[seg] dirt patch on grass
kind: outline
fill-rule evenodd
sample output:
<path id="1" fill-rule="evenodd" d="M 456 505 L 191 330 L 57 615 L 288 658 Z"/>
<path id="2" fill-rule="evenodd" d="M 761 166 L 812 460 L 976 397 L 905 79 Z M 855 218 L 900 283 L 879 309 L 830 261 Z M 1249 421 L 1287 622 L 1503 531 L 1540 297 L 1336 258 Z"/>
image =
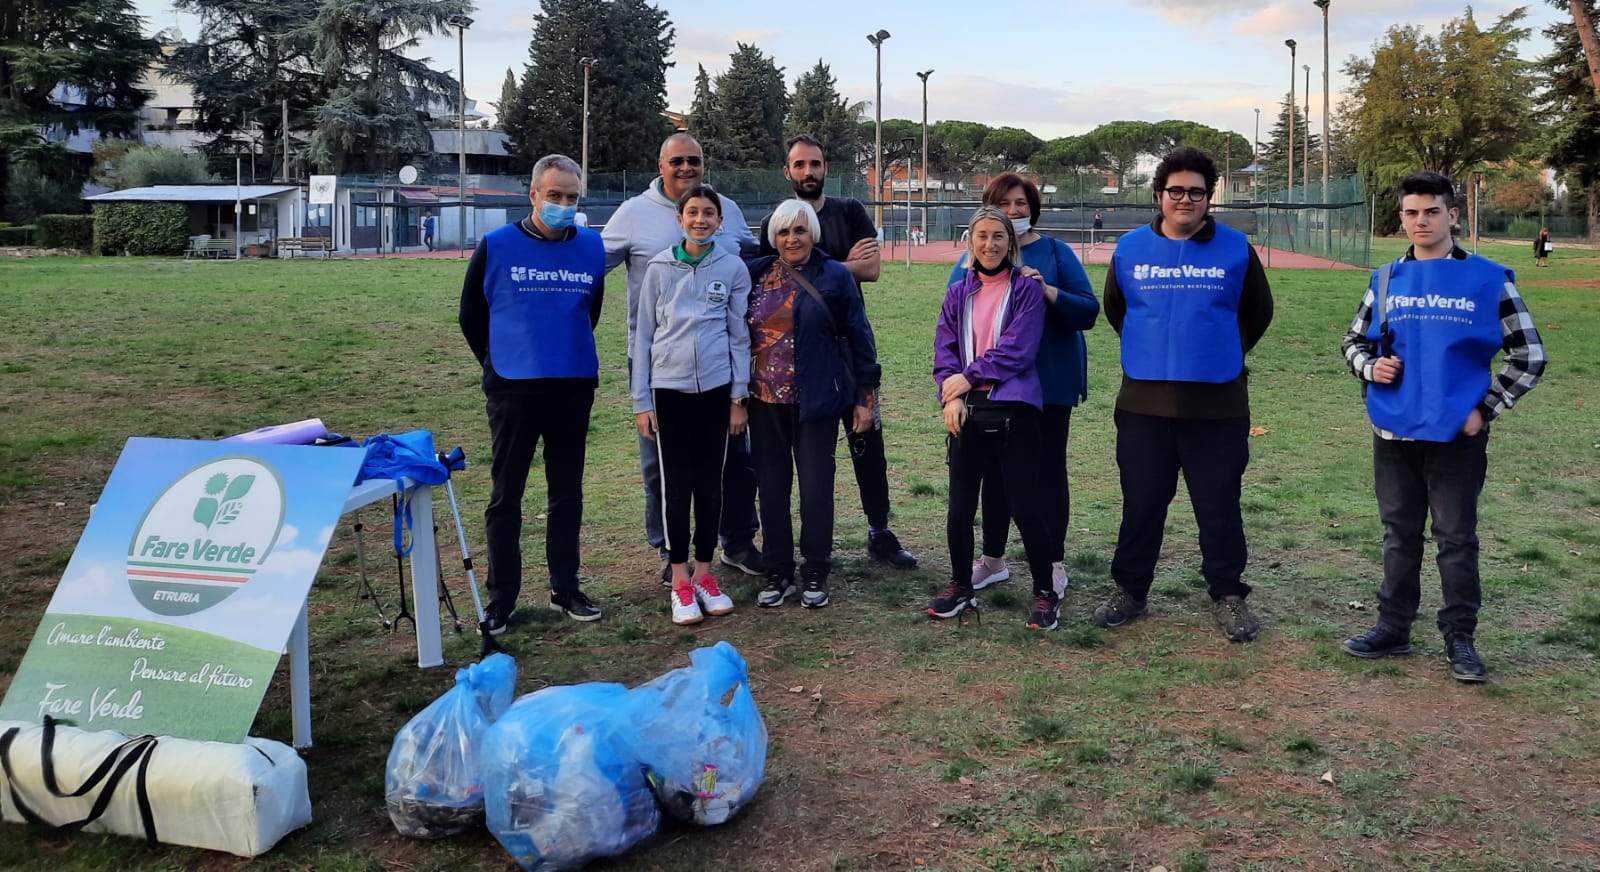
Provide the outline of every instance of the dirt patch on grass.
<path id="1" fill-rule="evenodd" d="M 1600 278 L 1586 278 L 1580 279 L 1552 280 L 1548 281 L 1523 279 L 1519 284 L 1524 287 L 1563 289 L 1600 289 Z"/>

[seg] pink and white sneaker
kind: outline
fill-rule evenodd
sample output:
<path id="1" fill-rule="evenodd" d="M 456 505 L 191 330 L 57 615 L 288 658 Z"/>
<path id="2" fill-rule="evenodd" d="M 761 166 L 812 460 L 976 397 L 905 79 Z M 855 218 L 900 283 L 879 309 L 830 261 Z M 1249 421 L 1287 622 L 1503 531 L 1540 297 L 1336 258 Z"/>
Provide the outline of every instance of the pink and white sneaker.
<path id="1" fill-rule="evenodd" d="M 700 623 L 703 619 L 703 615 L 697 599 L 695 588 L 689 581 L 685 580 L 675 584 L 671 592 L 672 612 L 673 623 L 677 625 L 690 625 Z"/>
<path id="2" fill-rule="evenodd" d="M 711 573 L 705 571 L 693 583 L 693 594 L 705 613 L 714 616 L 720 616 L 730 613 L 734 608 L 734 603 L 731 597 L 721 592 L 717 582 Z"/>

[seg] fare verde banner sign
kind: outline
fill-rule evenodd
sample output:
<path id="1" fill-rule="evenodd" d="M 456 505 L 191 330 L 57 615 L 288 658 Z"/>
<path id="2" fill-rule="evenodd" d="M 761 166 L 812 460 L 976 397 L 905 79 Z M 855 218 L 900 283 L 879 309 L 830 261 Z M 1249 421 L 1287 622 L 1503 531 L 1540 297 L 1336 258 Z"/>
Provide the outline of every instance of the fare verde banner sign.
<path id="1" fill-rule="evenodd" d="M 358 449 L 130 438 L 106 485 L 0 709 L 0 718 L 38 722 L 46 715 L 83 728 L 237 742 L 246 736 L 323 556 L 364 454 Z"/>

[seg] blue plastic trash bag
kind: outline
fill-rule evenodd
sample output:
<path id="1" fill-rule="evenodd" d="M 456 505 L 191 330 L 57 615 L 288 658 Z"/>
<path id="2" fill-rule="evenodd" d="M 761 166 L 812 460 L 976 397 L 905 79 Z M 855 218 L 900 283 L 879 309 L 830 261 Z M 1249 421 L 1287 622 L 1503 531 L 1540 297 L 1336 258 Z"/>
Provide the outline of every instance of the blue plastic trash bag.
<path id="1" fill-rule="evenodd" d="M 519 865 L 533 871 L 576 869 L 596 858 L 620 855 L 653 834 L 659 826 L 660 813 L 639 762 L 632 755 L 626 706 L 628 691 L 619 684 L 590 683 L 549 688 L 520 698 L 485 734 L 479 760 L 484 774 L 487 826 Z"/>
<path id="2" fill-rule="evenodd" d="M 635 752 L 646 768 L 653 788 L 663 808 L 675 819 L 704 826 L 724 823 L 754 796 L 764 777 L 768 734 L 749 687 L 746 663 L 734 647 L 725 641 L 690 652 L 691 666 L 671 671 L 630 692 L 629 707 L 635 738 Z"/>
<path id="3" fill-rule="evenodd" d="M 457 671 L 455 685 L 406 724 L 396 735 L 386 767 L 386 803 L 391 820 L 401 834 L 417 838 L 438 839 L 481 827 L 484 822 L 484 794 L 476 752 L 489 725 L 508 709 L 514 692 L 517 665 L 508 654 L 494 654 L 480 663 Z"/>

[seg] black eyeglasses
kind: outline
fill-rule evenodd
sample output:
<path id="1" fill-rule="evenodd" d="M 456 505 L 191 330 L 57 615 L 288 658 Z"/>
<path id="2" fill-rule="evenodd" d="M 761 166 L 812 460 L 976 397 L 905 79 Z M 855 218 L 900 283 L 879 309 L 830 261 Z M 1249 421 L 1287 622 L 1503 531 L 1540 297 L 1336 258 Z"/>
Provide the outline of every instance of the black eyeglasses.
<path id="1" fill-rule="evenodd" d="M 690 155 L 688 156 L 676 156 L 666 159 L 670 166 L 677 167 L 687 165 L 693 167 L 700 166 L 703 162 L 703 157 L 696 155 Z"/>
<path id="2" fill-rule="evenodd" d="M 1169 187 L 1164 189 L 1163 193 L 1171 200 L 1180 202 L 1186 197 L 1191 202 L 1199 202 L 1209 198 L 1209 191 L 1202 188 Z"/>

